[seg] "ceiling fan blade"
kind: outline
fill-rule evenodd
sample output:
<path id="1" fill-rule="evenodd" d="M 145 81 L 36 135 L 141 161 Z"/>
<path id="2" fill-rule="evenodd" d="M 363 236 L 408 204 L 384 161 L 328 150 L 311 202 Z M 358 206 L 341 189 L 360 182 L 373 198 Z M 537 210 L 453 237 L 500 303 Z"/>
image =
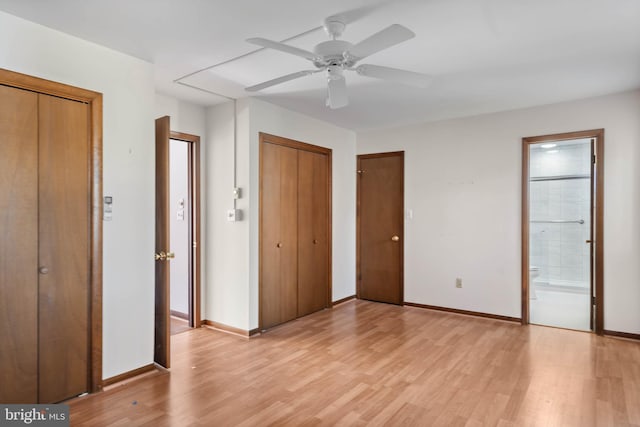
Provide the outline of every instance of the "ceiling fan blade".
<path id="1" fill-rule="evenodd" d="M 328 79 L 328 92 L 327 105 L 332 109 L 336 109 L 344 107 L 348 105 L 348 96 L 347 92 L 346 81 L 344 77 Z"/>
<path id="2" fill-rule="evenodd" d="M 250 38 L 245 41 L 265 48 L 269 48 L 298 56 L 314 61 L 318 56 L 309 51 L 278 42 L 262 38 Z"/>
<path id="3" fill-rule="evenodd" d="M 425 74 L 392 68 L 368 64 L 362 64 L 355 68 L 355 70 L 359 75 L 386 80 L 417 87 L 425 88 L 431 83 L 432 79 L 431 77 Z"/>
<path id="4" fill-rule="evenodd" d="M 375 1 L 368 0 L 369 5 L 344 11 L 327 18 L 328 20 L 332 20 L 336 19 L 346 24 L 352 23 L 362 19 L 369 15 L 386 4 L 391 2 L 391 0 L 385 0 Z"/>
<path id="5" fill-rule="evenodd" d="M 273 79 L 256 85 L 245 88 L 246 91 L 253 92 L 257 91 L 276 85 L 292 80 L 319 72 L 315 70 L 303 70 Z"/>
<path id="6" fill-rule="evenodd" d="M 350 56 L 358 59 L 362 59 L 390 47 L 415 37 L 415 33 L 403 26 L 398 24 L 394 24 L 376 33 L 352 47 L 349 52 Z"/>

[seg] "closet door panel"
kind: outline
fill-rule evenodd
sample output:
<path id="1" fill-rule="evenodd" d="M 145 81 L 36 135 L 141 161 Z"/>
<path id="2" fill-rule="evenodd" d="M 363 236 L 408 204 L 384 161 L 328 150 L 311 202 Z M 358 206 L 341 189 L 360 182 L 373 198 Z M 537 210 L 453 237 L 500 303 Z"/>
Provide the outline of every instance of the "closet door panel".
<path id="1" fill-rule="evenodd" d="M 280 259 L 280 266 L 282 286 L 281 291 L 282 306 L 281 323 L 295 319 L 297 314 L 298 246 L 298 231 L 297 227 L 298 217 L 297 207 L 298 187 L 297 175 L 298 171 L 298 165 L 297 150 L 281 146 L 281 179 L 280 218 L 281 246 L 277 249 L 281 252 Z"/>
<path id="2" fill-rule="evenodd" d="M 87 104 L 40 94 L 39 99 L 39 247 L 40 282 L 39 288 L 39 402 L 56 402 L 88 391 L 88 332 L 89 246 L 89 209 L 90 205 L 89 176 L 89 110 Z"/>
<path id="3" fill-rule="evenodd" d="M 298 317 L 303 316 L 327 307 L 328 303 L 328 243 L 329 213 L 328 196 L 329 192 L 328 183 L 328 156 L 323 154 L 300 150 L 298 154 L 299 164 L 298 171 L 299 175 L 298 184 L 298 231 L 299 235 L 298 278 Z"/>
<path id="4" fill-rule="evenodd" d="M 260 251 L 261 267 L 260 290 L 261 328 L 267 328 L 294 319 L 297 313 L 297 151 L 290 148 L 263 142 L 261 161 L 261 198 Z"/>
<path id="5" fill-rule="evenodd" d="M 32 403 L 37 401 L 38 368 L 37 339 L 37 306 L 38 272 L 37 268 L 38 240 L 38 161 L 37 94 L 27 91 L 0 85 L 0 403 Z"/>

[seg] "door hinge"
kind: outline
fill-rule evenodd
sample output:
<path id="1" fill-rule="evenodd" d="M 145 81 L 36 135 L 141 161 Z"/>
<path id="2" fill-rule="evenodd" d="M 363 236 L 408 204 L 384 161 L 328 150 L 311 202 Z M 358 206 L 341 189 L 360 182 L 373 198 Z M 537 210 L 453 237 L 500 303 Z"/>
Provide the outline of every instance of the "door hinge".
<path id="1" fill-rule="evenodd" d="M 592 302 L 591 300 L 592 305 L 596 305 L 596 297 L 594 296 L 592 296 Z"/>
<path id="2" fill-rule="evenodd" d="M 596 164 L 596 157 L 595 153 L 592 157 L 592 163 L 595 164 Z"/>

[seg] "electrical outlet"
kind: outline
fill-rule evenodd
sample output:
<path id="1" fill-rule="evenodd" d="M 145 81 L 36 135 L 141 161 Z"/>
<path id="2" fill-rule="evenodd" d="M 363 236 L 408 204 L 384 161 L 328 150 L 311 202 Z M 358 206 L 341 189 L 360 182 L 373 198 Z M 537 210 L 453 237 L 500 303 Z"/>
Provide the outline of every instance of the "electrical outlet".
<path id="1" fill-rule="evenodd" d="M 460 278 L 456 278 L 456 288 L 462 288 L 462 279 Z"/>

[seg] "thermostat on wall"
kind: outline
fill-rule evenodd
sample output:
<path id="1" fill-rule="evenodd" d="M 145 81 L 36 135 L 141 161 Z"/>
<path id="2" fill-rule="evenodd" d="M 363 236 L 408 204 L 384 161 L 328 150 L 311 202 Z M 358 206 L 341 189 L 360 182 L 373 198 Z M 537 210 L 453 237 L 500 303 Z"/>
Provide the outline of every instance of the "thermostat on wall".
<path id="1" fill-rule="evenodd" d="M 111 221 L 112 219 L 112 208 L 113 200 L 112 196 L 106 196 L 104 197 L 103 210 L 103 220 L 106 221 Z"/>

